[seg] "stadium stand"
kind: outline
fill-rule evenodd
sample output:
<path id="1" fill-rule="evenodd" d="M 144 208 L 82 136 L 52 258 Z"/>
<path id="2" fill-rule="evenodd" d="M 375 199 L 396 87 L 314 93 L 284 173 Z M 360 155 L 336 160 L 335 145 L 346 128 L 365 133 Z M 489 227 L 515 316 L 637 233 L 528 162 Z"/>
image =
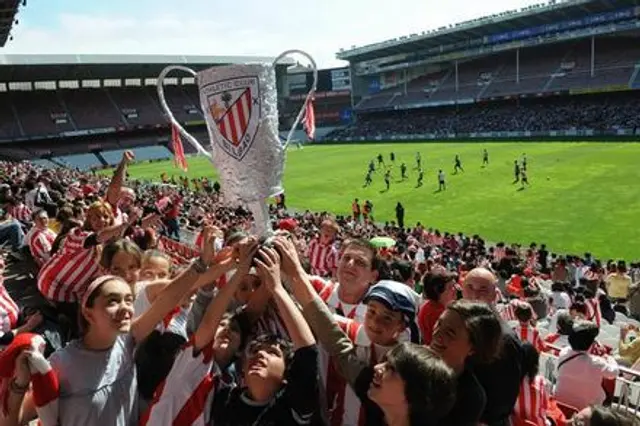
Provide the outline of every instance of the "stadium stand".
<path id="1" fill-rule="evenodd" d="M 356 122 L 327 136 L 326 140 L 380 138 L 521 137 L 560 136 L 635 136 L 637 128 L 636 109 L 633 92 L 639 87 L 640 51 L 639 44 L 640 14 L 632 0 L 611 3 L 597 1 L 575 2 L 553 2 L 447 27 L 360 47 L 341 50 L 336 57 L 349 61 Z"/>

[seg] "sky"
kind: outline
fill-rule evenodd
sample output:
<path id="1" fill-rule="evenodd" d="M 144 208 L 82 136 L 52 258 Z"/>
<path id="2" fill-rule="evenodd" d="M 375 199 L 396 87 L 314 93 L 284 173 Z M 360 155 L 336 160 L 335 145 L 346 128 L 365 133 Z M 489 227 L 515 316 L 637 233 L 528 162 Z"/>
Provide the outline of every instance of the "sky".
<path id="1" fill-rule="evenodd" d="M 296 48 L 304 50 L 311 54 L 321 68 L 347 65 L 334 57 L 339 48 L 364 45 L 431 29 L 541 2 L 528 0 L 389 0 L 241 0 L 221 2 L 204 0 L 27 0 L 27 6 L 21 8 L 12 32 L 14 39 L 0 49 L 0 53 L 137 54 L 251 55 L 274 56 L 285 50 Z"/>

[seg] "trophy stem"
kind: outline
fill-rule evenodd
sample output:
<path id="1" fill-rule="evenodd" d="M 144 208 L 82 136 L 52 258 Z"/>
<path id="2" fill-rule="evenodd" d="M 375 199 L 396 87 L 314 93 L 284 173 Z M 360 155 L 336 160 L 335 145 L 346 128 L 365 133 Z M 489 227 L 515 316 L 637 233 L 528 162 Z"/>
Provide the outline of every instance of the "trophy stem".
<path id="1" fill-rule="evenodd" d="M 255 201 L 248 204 L 248 209 L 252 212 L 254 220 L 254 232 L 257 236 L 262 237 L 266 237 L 273 233 L 272 231 L 269 213 L 269 208 L 265 199 L 260 201 Z"/>

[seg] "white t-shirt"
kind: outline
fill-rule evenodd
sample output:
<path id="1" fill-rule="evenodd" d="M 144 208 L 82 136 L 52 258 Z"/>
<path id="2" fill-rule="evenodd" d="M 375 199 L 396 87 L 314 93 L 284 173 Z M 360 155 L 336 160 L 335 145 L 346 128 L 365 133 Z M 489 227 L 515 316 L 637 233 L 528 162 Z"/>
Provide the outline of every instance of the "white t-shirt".
<path id="1" fill-rule="evenodd" d="M 555 393 L 557 400 L 575 407 L 579 410 L 594 404 L 602 404 L 605 400 L 606 396 L 602 387 L 603 378 L 615 379 L 619 372 L 617 363 L 613 357 L 597 357 L 584 352 L 575 351 L 569 347 L 565 347 L 560 353 L 558 360 L 557 384 Z M 562 364 L 564 360 L 568 361 Z"/>

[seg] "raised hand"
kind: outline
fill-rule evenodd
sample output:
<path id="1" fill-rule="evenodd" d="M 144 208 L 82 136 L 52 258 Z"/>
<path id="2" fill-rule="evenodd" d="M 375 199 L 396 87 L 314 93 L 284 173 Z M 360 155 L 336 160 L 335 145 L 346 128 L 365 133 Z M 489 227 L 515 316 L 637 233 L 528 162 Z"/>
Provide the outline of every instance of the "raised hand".
<path id="1" fill-rule="evenodd" d="M 290 239 L 283 237 L 276 237 L 274 240 L 274 245 L 278 250 L 281 257 L 282 270 L 288 276 L 293 278 L 303 270 L 301 265 L 296 247 Z"/>
<path id="2" fill-rule="evenodd" d="M 278 253 L 274 248 L 262 247 L 258 252 L 259 256 L 255 258 L 256 269 L 261 280 L 271 293 L 282 287 L 280 272 L 280 257 Z"/>
<path id="3" fill-rule="evenodd" d="M 250 269 L 252 261 L 259 247 L 259 241 L 254 237 L 248 237 L 250 238 L 245 238 L 235 244 L 234 249 L 234 257 L 238 265 L 238 269 L 242 270 L 246 272 Z"/>
<path id="4" fill-rule="evenodd" d="M 135 158 L 135 154 L 130 150 L 126 150 L 123 154 L 122 159 L 122 161 L 126 163 L 126 164 L 130 164 Z"/>
<path id="5" fill-rule="evenodd" d="M 203 230 L 203 247 L 201 253 L 200 258 L 203 264 L 209 266 L 213 261 L 215 255 L 214 244 L 215 237 L 214 228 L 207 225 Z"/>
<path id="6" fill-rule="evenodd" d="M 154 227 L 160 224 L 161 220 L 161 216 L 158 214 L 154 213 L 154 214 L 147 215 L 147 216 L 143 218 L 141 224 L 142 228 L 147 228 Z"/>

